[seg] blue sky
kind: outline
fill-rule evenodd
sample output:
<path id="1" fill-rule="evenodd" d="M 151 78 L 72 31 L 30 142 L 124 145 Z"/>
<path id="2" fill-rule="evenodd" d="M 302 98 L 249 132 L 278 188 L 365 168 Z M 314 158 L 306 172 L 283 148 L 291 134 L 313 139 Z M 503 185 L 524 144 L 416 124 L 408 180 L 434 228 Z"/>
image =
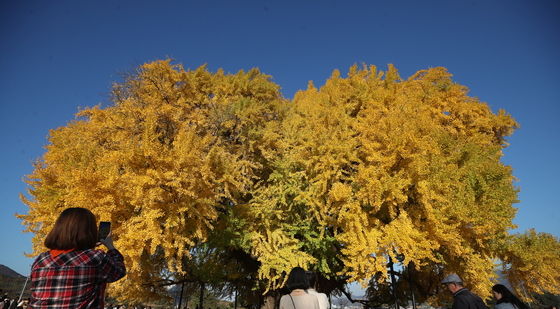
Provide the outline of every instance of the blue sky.
<path id="1" fill-rule="evenodd" d="M 557 161 L 560 145 L 560 1 L 325 1 L 30 1 L 5 0 L 0 3 L 0 130 L 2 137 L 0 188 L 0 231 L 2 242 L 0 262 L 23 274 L 28 274 L 31 261 L 22 254 L 31 250 L 31 234 L 21 232 L 23 227 L 13 214 L 26 212 L 26 207 L 17 196 L 27 188 L 21 179 L 32 171 L 32 162 L 43 154 L 49 130 L 65 125 L 81 107 L 110 104 L 108 97 L 111 84 L 119 80 L 122 73 L 146 62 L 169 57 L 191 69 L 207 63 L 211 71 L 221 68 L 229 72 L 256 67 L 271 75 L 286 97 L 291 98 L 298 89 L 304 89 L 310 79 L 321 86 L 335 68 L 345 72 L 354 63 L 374 64 L 383 69 L 392 62 L 404 78 L 421 69 L 443 65 L 453 74 L 455 80 L 471 89 L 470 94 L 488 103 L 494 111 L 505 109 L 522 125 L 510 139 L 503 161 L 512 166 L 520 189 L 516 223 L 521 231 L 532 228 L 560 236 L 559 179 L 560 169 Z"/>

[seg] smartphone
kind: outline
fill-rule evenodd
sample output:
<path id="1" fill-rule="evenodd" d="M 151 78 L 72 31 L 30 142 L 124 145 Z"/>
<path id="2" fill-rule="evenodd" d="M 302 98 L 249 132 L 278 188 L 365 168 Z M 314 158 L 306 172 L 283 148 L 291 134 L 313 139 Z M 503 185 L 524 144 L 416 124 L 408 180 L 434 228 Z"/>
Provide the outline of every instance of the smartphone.
<path id="1" fill-rule="evenodd" d="M 110 234 L 111 228 L 111 224 L 110 222 L 102 221 L 99 223 L 98 238 L 99 241 L 104 239 Z"/>

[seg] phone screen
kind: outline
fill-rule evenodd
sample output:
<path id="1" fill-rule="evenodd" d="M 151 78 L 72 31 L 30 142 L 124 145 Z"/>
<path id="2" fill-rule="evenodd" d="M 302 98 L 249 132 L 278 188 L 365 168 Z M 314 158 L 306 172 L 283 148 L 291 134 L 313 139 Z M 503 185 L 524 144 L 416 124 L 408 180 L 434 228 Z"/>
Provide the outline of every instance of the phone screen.
<path id="1" fill-rule="evenodd" d="M 101 240 L 106 238 L 109 234 L 111 230 L 111 224 L 110 222 L 102 221 L 99 224 L 98 239 Z"/>

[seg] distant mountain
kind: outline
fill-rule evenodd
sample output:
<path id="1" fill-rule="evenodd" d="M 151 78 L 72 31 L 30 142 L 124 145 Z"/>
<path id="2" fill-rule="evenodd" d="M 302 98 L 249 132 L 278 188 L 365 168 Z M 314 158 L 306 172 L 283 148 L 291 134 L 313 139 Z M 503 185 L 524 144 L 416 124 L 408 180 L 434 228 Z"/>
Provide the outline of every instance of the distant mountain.
<path id="1" fill-rule="evenodd" d="M 0 276 L 3 276 L 13 278 L 21 278 L 21 277 L 25 278 L 26 277 L 20 274 L 8 267 L 4 265 L 0 264 Z"/>
<path id="2" fill-rule="evenodd" d="M 7 294 L 11 298 L 18 298 L 24 286 L 26 281 L 26 277 L 20 274 L 8 267 L 0 264 L 0 288 L 2 292 Z M 23 296 L 27 298 L 30 294 L 29 288 L 29 281 L 28 283 Z"/>

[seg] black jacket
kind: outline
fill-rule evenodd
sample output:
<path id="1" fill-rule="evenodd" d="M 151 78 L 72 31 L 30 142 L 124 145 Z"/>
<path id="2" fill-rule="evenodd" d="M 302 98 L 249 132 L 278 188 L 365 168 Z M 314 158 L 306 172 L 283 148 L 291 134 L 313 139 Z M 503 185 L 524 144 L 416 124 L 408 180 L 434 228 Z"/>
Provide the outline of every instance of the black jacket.
<path id="1" fill-rule="evenodd" d="M 488 309 L 488 308 L 480 297 L 474 294 L 467 289 L 465 287 L 454 293 L 454 300 L 453 304 L 452 309 Z"/>

